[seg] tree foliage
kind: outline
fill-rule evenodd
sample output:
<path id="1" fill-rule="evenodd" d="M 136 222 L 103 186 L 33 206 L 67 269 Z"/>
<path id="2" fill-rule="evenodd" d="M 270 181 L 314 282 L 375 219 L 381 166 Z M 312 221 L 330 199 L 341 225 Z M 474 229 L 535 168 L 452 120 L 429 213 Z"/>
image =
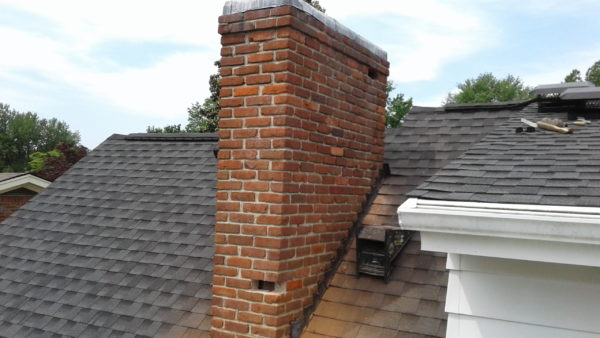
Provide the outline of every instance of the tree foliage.
<path id="1" fill-rule="evenodd" d="M 590 81 L 590 82 L 594 83 L 595 86 L 600 86 L 600 60 L 598 60 L 589 68 L 588 69 L 586 73 L 586 81 Z"/>
<path id="2" fill-rule="evenodd" d="M 195 133 L 201 133 L 214 132 L 218 131 L 220 104 L 220 74 L 218 72 L 209 76 L 209 88 L 211 95 L 202 102 L 204 103 L 196 102 L 187 108 L 188 116 L 188 123 L 182 131 L 181 125 L 168 125 L 164 127 L 147 126 L 146 133 L 178 133 L 182 132 Z M 318 0 L 304 0 L 304 1 L 323 13 L 326 11 L 320 4 Z M 216 61 L 214 66 L 220 67 L 220 62 Z"/>
<path id="3" fill-rule="evenodd" d="M 0 103 L 0 171 L 7 172 L 21 172 L 26 171 L 30 155 L 36 152 L 47 152 L 53 150 L 61 143 L 65 143 L 71 145 L 75 145 L 79 143 L 80 139 L 79 133 L 70 131 L 67 124 L 54 118 L 50 119 L 41 118 L 35 113 L 29 112 L 23 113 L 10 108 L 7 104 Z"/>
<path id="4" fill-rule="evenodd" d="M 48 152 L 37 152 L 30 155 L 30 160 L 29 165 L 31 169 L 30 173 L 49 181 L 54 181 L 81 159 L 87 155 L 88 151 L 86 147 L 74 145 L 70 145 L 62 142 L 57 147 L 57 148 Z"/>
<path id="5" fill-rule="evenodd" d="M 164 127 L 162 127 L 148 126 L 146 132 L 149 133 L 182 133 L 181 124 L 176 124 L 178 125 L 168 125 Z"/>
<path id="6" fill-rule="evenodd" d="M 581 82 L 582 80 L 581 73 L 578 69 L 574 69 L 565 77 L 564 82 Z"/>
<path id="7" fill-rule="evenodd" d="M 386 103 L 386 127 L 396 128 L 401 126 L 404 117 L 411 109 L 413 105 L 413 101 L 412 98 L 405 99 L 403 93 L 397 94 L 394 98 L 390 97 L 390 93 L 394 90 L 394 86 L 393 82 L 389 81 L 387 85 L 386 91 L 388 95 Z"/>
<path id="8" fill-rule="evenodd" d="M 221 88 L 220 83 L 220 75 L 218 72 L 209 76 L 209 88 L 211 95 L 205 99 L 203 104 L 197 102 L 188 108 L 188 123 L 185 129 L 188 132 L 202 133 L 203 132 L 214 132 L 218 130 L 219 115 L 220 107 L 219 100 L 220 102 L 220 92 Z M 215 66 L 220 67 L 220 63 L 215 61 Z"/>
<path id="9" fill-rule="evenodd" d="M 324 13 L 326 12 L 325 8 L 323 8 L 320 4 L 318 0 L 304 0 L 304 1 L 312 6 L 316 9 Z"/>
<path id="10" fill-rule="evenodd" d="M 527 99 L 530 98 L 529 92 L 531 89 L 525 86 L 519 78 L 509 75 L 503 79 L 498 79 L 491 73 L 483 73 L 476 78 L 468 79 L 458 85 L 459 92 L 455 93 L 449 93 L 444 104 L 480 103 L 501 102 Z"/>
<path id="11" fill-rule="evenodd" d="M 216 132 L 218 128 L 220 105 L 220 75 L 218 71 L 216 73 L 209 76 L 209 84 L 210 96 L 204 100 L 204 103 L 195 102 L 187 109 L 188 115 L 188 122 L 184 129 L 182 129 L 180 124 L 174 125 L 169 125 L 162 127 L 148 126 L 146 130 L 147 133 L 180 133 L 184 132 L 191 133 L 199 133 Z M 213 64 L 218 67 L 220 66 L 219 60 Z"/>

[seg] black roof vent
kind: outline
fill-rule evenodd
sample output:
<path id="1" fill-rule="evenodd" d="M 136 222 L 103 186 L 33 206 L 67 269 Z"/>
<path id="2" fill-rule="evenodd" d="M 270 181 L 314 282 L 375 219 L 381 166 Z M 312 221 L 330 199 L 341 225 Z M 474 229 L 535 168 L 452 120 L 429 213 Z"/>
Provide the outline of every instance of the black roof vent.
<path id="1" fill-rule="evenodd" d="M 582 82 L 573 82 L 554 84 L 539 85 L 534 88 L 530 93 L 532 95 L 548 96 L 549 95 L 560 95 L 565 91 L 572 88 L 581 88 L 594 87 L 593 83 L 586 81 Z"/>

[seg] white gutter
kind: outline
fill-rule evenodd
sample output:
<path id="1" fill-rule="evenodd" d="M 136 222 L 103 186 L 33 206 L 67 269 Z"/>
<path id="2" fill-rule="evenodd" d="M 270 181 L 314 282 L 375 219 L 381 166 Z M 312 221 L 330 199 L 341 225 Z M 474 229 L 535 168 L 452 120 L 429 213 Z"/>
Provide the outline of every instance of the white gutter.
<path id="1" fill-rule="evenodd" d="M 21 188 L 24 188 L 38 193 L 44 190 L 51 182 L 29 174 L 19 176 L 0 182 L 0 194 Z"/>
<path id="2" fill-rule="evenodd" d="M 600 208 L 485 203 L 423 200 L 412 198 L 403 203 L 397 210 L 402 229 L 421 231 L 422 248 L 427 250 L 475 255 L 586 265 L 600 266 Z"/>

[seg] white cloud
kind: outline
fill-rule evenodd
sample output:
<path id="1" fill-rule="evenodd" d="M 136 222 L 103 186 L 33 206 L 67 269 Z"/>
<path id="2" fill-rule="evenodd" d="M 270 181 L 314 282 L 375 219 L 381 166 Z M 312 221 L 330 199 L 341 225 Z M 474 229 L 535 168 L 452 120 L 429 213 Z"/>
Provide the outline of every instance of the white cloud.
<path id="1" fill-rule="evenodd" d="M 131 113 L 159 117 L 185 116 L 187 106 L 194 101 L 201 100 L 208 94 L 208 76 L 216 71 L 212 63 L 219 57 L 218 17 L 222 9 L 222 2 L 216 1 L 104 1 L 100 2 L 78 1 L 0 1 L 0 6 L 8 6 L 43 18 L 53 25 L 52 33 L 20 30 L 0 26 L 0 45 L 11 46 L 11 53 L 0 53 L 0 78 L 10 78 L 17 81 L 15 73 L 34 73 L 77 90 L 81 90 Z M 116 70 L 105 67 L 106 60 L 95 59 L 91 54 L 93 49 L 103 43 L 114 40 L 122 41 L 181 44 L 200 47 L 201 52 L 174 53 L 149 66 L 132 69 L 123 68 Z M 23 78 L 21 82 L 34 81 Z"/>
<path id="2" fill-rule="evenodd" d="M 445 65 L 457 59 L 471 55 L 490 46 L 498 41 L 498 31 L 489 26 L 484 12 L 473 7 L 471 2 L 430 0 L 396 1 L 373 0 L 367 4 L 359 0 L 351 0 L 343 1 L 333 0 L 325 4 L 328 13 L 342 20 L 367 15 L 377 18 L 377 24 L 383 24 L 392 38 L 380 47 L 387 51 L 391 66 L 391 80 L 400 83 L 433 80 Z M 374 41 L 378 37 L 369 37 Z"/>
<path id="3" fill-rule="evenodd" d="M 588 68 L 599 60 L 600 50 L 600 43 L 590 47 L 588 49 L 572 52 L 565 55 L 559 55 L 543 64 L 530 64 L 520 65 L 523 82 L 527 85 L 533 87 L 542 84 L 548 84 L 561 82 L 573 69 L 578 69 L 581 73 L 582 78 L 585 79 L 585 74 Z"/>

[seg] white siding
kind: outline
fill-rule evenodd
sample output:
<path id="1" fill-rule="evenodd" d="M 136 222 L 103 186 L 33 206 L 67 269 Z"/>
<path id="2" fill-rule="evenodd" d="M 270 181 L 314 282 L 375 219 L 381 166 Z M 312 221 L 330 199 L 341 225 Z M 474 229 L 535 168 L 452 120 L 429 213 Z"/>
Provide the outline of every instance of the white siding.
<path id="1" fill-rule="evenodd" d="M 600 337 L 600 268 L 484 257 L 454 254 L 450 254 L 448 261 L 450 272 L 446 310 L 449 314 L 447 337 Z"/>

